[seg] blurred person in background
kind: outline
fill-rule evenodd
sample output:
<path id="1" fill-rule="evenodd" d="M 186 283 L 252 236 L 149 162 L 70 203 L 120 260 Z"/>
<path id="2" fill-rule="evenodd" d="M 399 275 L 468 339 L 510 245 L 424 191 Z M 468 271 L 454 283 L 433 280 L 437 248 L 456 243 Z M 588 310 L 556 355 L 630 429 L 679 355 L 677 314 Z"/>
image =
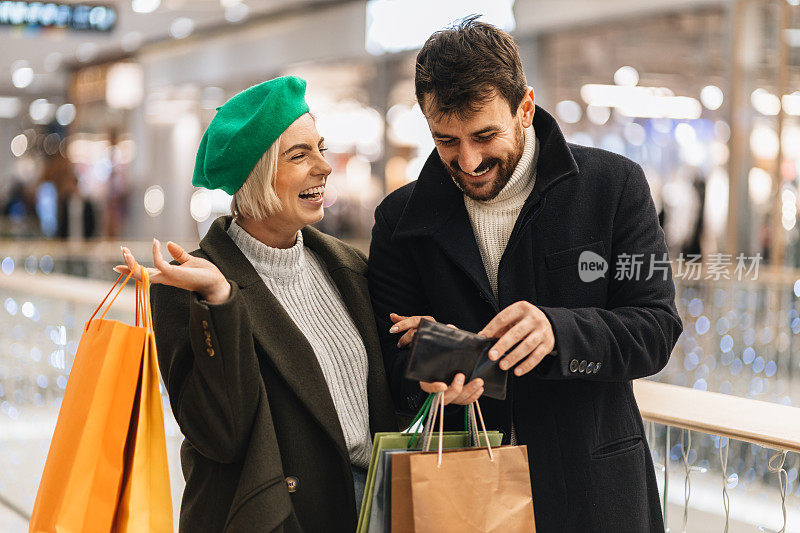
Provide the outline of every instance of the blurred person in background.
<path id="1" fill-rule="evenodd" d="M 79 240 L 94 237 L 96 233 L 96 215 L 94 205 L 90 199 L 84 197 L 80 194 L 78 179 L 70 161 L 58 151 L 55 155 L 46 157 L 42 180 L 54 183 L 57 191 L 57 230 L 56 234 L 57 238 Z"/>
<path id="2" fill-rule="evenodd" d="M 3 199 L 2 216 L 5 220 L 1 227 L 0 237 L 10 237 L 21 238 L 33 236 L 32 228 L 37 228 L 38 235 L 38 223 L 35 206 L 36 200 L 35 191 L 23 181 L 12 177 L 7 197 Z"/>
<path id="3" fill-rule="evenodd" d="M 222 105 L 204 135 L 197 156 L 193 185 L 232 193 L 232 215 L 217 218 L 195 252 L 188 253 L 172 242 L 166 245 L 174 260 L 170 265 L 162 259 L 159 241 L 154 239 L 151 298 L 160 367 L 174 414 L 186 439 L 182 443 L 181 458 L 186 484 L 180 515 L 180 531 L 355 531 L 375 431 L 397 430 L 367 289 L 366 259 L 360 251 L 309 226 L 323 218 L 323 193 L 331 168 L 324 156 L 325 148 L 305 101 L 305 80 L 284 76 L 247 89 Z M 123 248 L 124 265 L 115 268 L 120 273 L 137 272 L 137 264 L 128 249 Z"/>
<path id="4" fill-rule="evenodd" d="M 415 92 L 436 145 L 417 180 L 391 193 L 376 209 L 370 254 L 370 289 L 396 409 L 411 414 L 427 392 L 444 392 L 446 403 L 467 404 L 482 392 L 479 378 L 467 383 L 461 373 L 450 383 L 418 383 L 404 379 L 409 343 L 422 314 L 497 339 L 488 356 L 509 372 L 508 396 L 503 400 L 482 399 L 485 423 L 506 433 L 505 443 L 527 445 L 537 532 L 664 532 L 656 476 L 630 381 L 662 370 L 682 330 L 664 237 L 641 166 L 609 151 L 568 144 L 554 118 L 535 104 L 533 90 L 527 85 L 517 47 L 509 34 L 470 17 L 454 28 L 433 34 L 417 54 Z M 640 253 L 645 262 L 639 274 L 618 271 L 620 258 Z M 460 409 L 447 416 L 450 430 L 464 426 Z M 648 278 L 650 260 L 660 261 L 660 269 Z"/>

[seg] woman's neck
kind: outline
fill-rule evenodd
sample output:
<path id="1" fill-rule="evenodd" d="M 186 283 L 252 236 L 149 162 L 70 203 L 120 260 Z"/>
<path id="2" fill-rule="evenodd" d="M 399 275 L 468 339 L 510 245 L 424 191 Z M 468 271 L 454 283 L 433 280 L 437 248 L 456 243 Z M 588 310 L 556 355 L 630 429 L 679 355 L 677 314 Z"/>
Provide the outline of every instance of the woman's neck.
<path id="1" fill-rule="evenodd" d="M 266 245 L 274 248 L 285 249 L 291 248 L 296 243 L 298 228 L 289 228 L 283 227 L 278 223 L 266 219 L 262 220 L 249 219 L 241 217 L 236 217 L 236 223 L 250 235 L 254 238 Z"/>

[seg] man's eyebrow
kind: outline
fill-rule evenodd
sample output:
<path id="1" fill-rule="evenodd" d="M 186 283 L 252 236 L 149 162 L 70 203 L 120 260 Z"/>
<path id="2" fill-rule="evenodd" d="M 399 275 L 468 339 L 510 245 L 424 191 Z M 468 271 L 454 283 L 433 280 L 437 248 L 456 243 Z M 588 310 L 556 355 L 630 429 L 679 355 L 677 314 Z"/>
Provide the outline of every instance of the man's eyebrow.
<path id="1" fill-rule="evenodd" d="M 502 129 L 502 126 L 496 125 L 490 125 L 485 127 L 480 130 L 473 132 L 469 135 L 474 136 L 481 135 L 493 131 L 498 131 Z M 447 134 L 434 131 L 433 130 L 432 135 L 435 138 L 455 138 L 454 136 Z"/>

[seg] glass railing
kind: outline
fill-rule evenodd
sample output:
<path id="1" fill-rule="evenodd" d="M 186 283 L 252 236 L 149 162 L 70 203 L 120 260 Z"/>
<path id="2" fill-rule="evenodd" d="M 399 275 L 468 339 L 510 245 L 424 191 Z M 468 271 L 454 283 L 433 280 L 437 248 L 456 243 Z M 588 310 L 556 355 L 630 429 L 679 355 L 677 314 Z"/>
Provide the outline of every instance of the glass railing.
<path id="1" fill-rule="evenodd" d="M 0 316 L 0 506 L 0 531 L 25 531 L 68 375 L 84 323 L 117 276 L 110 268 L 118 262 L 119 246 L 101 243 L 55 253 L 52 248 L 0 248 Z M 783 422 L 794 429 L 799 418 L 791 406 L 800 406 L 800 375 L 798 295 L 800 291 L 800 272 L 762 268 L 757 280 L 676 280 L 678 309 L 685 327 L 667 367 L 650 381 L 683 386 L 690 393 L 719 392 L 723 400 L 752 399 L 764 410 L 772 407 L 792 409 L 792 415 Z M 677 421 L 657 420 L 647 423 L 654 461 L 662 471 L 659 475 L 662 493 L 666 490 L 666 513 L 671 531 L 681 531 L 686 508 L 688 531 L 723 530 L 726 513 L 721 485 L 720 445 L 727 458 L 725 491 L 730 510 L 730 529 L 764 526 L 777 531 L 781 528 L 782 510 L 774 467 L 777 460 L 783 462 L 787 522 L 797 528 L 800 524 L 800 491 L 797 486 L 800 455 L 792 449 L 707 428 L 691 427 L 691 434 Z M 164 395 L 164 401 L 176 521 L 183 484 L 177 455 L 181 436 Z M 133 319 L 133 290 L 122 294 L 108 316 L 131 323 Z M 81 263 L 87 276 L 66 276 L 56 267 L 69 261 Z M 150 256 L 151 243 L 135 243 L 131 249 L 144 261 Z M 689 471 L 689 505 L 684 502 L 685 473 Z M 651 420 L 645 399 L 640 399 L 643 415 Z M 775 457 L 776 447 L 790 453 Z"/>

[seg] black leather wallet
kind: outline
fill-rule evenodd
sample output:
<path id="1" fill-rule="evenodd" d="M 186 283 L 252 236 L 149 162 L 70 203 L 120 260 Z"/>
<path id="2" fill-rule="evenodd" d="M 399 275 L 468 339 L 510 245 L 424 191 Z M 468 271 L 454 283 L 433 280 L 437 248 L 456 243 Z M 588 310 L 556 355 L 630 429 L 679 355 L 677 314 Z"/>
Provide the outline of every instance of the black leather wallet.
<path id="1" fill-rule="evenodd" d="M 484 396 L 502 400 L 506 398 L 507 380 L 507 372 L 500 369 L 496 361 L 491 361 L 488 356 L 489 350 L 497 340 L 488 338 L 466 331 L 450 327 L 444 324 L 422 319 L 419 325 L 413 341 L 405 377 L 412 380 L 429 382 L 440 381 L 449 384 L 457 373 L 464 373 L 467 382 L 480 377 L 484 382 Z"/>

